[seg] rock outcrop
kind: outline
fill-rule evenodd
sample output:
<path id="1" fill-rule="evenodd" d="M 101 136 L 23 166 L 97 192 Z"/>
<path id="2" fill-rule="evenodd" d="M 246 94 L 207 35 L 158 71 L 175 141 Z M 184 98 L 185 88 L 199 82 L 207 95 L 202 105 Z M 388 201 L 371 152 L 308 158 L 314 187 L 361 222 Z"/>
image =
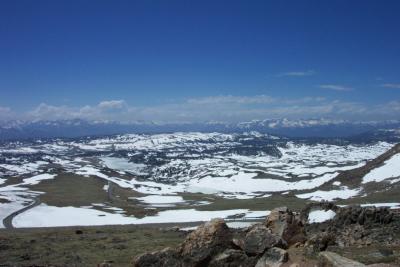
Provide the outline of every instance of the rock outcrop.
<path id="1" fill-rule="evenodd" d="M 336 227 L 341 227 L 353 224 L 358 224 L 366 226 L 364 227 L 369 227 L 375 224 L 389 224 L 392 220 L 394 214 L 387 208 L 365 207 L 363 208 L 359 206 L 351 206 L 345 208 L 339 209 L 335 217 L 333 222 Z"/>
<path id="2" fill-rule="evenodd" d="M 278 208 L 273 210 L 263 223 L 256 224 L 241 230 L 230 229 L 222 219 L 215 219 L 200 226 L 194 231 L 188 234 L 183 243 L 176 248 L 167 248 L 160 251 L 143 254 L 134 259 L 133 265 L 139 267 L 156 267 L 160 266 L 179 267 L 221 266 L 226 267 L 240 266 L 245 267 L 272 267 L 287 266 L 291 263 L 296 264 L 290 261 L 289 254 L 285 249 L 292 247 L 303 247 L 305 253 L 317 256 L 330 266 L 341 266 L 345 263 L 354 264 L 348 266 L 363 266 L 363 265 L 327 251 L 330 246 L 343 247 L 354 245 L 369 245 L 375 242 L 389 242 L 393 240 L 393 233 L 400 225 L 393 223 L 394 214 L 387 208 L 362 208 L 358 206 L 346 207 L 339 207 L 329 203 L 321 203 L 308 206 L 299 215 L 286 208 Z M 334 210 L 336 214 L 334 218 L 325 222 L 309 224 L 307 219 L 309 212 L 315 208 L 327 210 Z"/>
<path id="3" fill-rule="evenodd" d="M 305 229 L 307 233 L 307 239 L 306 246 L 309 252 L 317 252 L 326 250 L 327 246 L 336 245 L 340 247 L 359 246 L 368 246 L 374 243 L 396 245 L 400 243 L 393 235 L 394 232 L 398 232 L 400 226 L 398 220 L 394 224 L 394 214 L 389 208 L 363 207 L 358 206 L 338 207 L 329 205 L 330 209 L 334 210 L 336 214 L 334 218 L 323 223 L 317 224 L 310 224 L 306 225 Z M 320 208 L 329 207 L 325 204 L 321 204 Z M 302 215 L 303 221 L 306 215 Z"/>
<path id="4" fill-rule="evenodd" d="M 299 242 L 305 242 L 305 235 L 302 222 L 299 216 L 294 214 L 292 211 L 285 207 L 280 207 L 282 208 L 277 208 L 271 211 L 270 215 L 266 217 L 265 225 L 271 229 L 272 233 L 282 238 L 289 246 Z"/>
<path id="5" fill-rule="evenodd" d="M 200 226 L 194 231 L 190 233 L 179 247 L 174 249 L 169 248 L 156 252 L 142 254 L 134 259 L 133 265 L 139 267 L 150 267 L 163 266 L 182 267 L 219 266 L 244 266 L 242 267 L 253 266 L 263 267 L 272 266 L 279 266 L 288 260 L 288 254 L 284 249 L 288 247 L 288 242 L 294 241 L 293 237 L 303 234 L 303 226 L 294 213 L 286 208 L 279 208 L 271 212 L 271 218 L 264 223 L 256 224 L 244 230 L 236 231 L 229 229 L 223 219 L 215 219 Z"/>

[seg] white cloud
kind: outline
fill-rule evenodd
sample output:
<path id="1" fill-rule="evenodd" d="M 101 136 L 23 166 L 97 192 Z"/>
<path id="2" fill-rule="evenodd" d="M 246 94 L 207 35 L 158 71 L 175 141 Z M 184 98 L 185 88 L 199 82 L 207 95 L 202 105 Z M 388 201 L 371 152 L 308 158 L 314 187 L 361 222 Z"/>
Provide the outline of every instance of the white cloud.
<path id="1" fill-rule="evenodd" d="M 316 74 L 317 73 L 313 70 L 309 70 L 305 71 L 294 71 L 282 73 L 278 74 L 278 77 L 297 77 L 312 76 Z"/>
<path id="2" fill-rule="evenodd" d="M 26 115 L 29 119 L 36 120 L 55 120 L 68 119 L 79 118 L 80 116 L 79 111 L 71 107 L 65 106 L 57 106 L 49 105 L 45 103 L 41 103 L 35 108 L 27 113 Z"/>
<path id="3" fill-rule="evenodd" d="M 398 113 L 400 113 L 400 101 L 393 101 L 386 103 L 382 105 L 379 105 L 377 109 L 378 109 L 378 112 L 385 114 L 392 114 L 392 113 L 396 115 Z"/>
<path id="4" fill-rule="evenodd" d="M 187 102 L 193 104 L 267 104 L 276 102 L 279 99 L 264 95 L 252 96 L 233 96 L 229 95 L 227 96 L 214 96 L 188 99 Z"/>
<path id="5" fill-rule="evenodd" d="M 333 90 L 338 91 L 350 91 L 354 90 L 354 88 L 341 85 L 331 84 L 325 84 L 323 85 L 319 85 L 320 88 L 325 89 Z"/>
<path id="6" fill-rule="evenodd" d="M 24 116 L 32 120 L 51 120 L 74 119 L 80 119 L 97 120 L 99 119 L 104 120 L 109 119 L 114 120 L 118 120 L 119 115 L 124 112 L 124 110 L 127 106 L 124 100 L 111 100 L 107 101 L 101 101 L 98 105 L 94 106 L 86 105 L 82 107 L 59 106 L 55 106 L 44 103 L 42 103 L 37 107 L 30 111 Z"/>
<path id="7" fill-rule="evenodd" d="M 125 107 L 126 105 L 125 101 L 123 100 L 112 100 L 108 101 L 103 101 L 98 104 L 98 107 L 104 109 L 121 109 Z"/>
<path id="8" fill-rule="evenodd" d="M 386 84 L 382 84 L 381 87 L 396 89 L 400 89 L 400 82 L 399 84 L 391 83 L 384 83 Z"/>

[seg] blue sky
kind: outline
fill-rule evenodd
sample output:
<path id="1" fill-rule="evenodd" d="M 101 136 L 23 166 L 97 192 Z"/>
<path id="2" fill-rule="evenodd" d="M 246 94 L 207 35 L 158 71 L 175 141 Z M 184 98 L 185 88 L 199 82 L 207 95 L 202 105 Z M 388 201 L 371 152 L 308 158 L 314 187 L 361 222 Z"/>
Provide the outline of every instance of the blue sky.
<path id="1" fill-rule="evenodd" d="M 400 118 L 400 1 L 389 1 L 172 1 L 7 1 L 0 1 L 0 119 L 67 119 L 72 118 L 122 120 L 191 121 L 223 120 L 234 121 L 282 117 L 295 118 L 323 117 L 354 120 L 379 120 Z"/>

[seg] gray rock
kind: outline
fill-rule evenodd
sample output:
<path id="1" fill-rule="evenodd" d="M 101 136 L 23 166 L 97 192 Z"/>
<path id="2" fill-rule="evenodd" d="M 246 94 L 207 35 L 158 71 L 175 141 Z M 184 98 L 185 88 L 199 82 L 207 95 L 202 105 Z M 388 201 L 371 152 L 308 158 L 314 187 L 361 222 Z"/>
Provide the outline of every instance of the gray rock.
<path id="1" fill-rule="evenodd" d="M 272 233 L 277 235 L 287 242 L 289 246 L 299 242 L 301 243 L 306 241 L 303 224 L 298 216 L 297 216 L 291 211 L 286 207 L 279 208 L 273 209 L 266 219 L 265 224 L 267 227 L 271 229 Z"/>
<path id="2" fill-rule="evenodd" d="M 150 253 L 146 253 L 138 256 L 133 260 L 133 266 L 136 267 L 160 267 L 164 266 L 175 267 L 181 267 L 183 266 L 181 261 L 180 256 L 176 250 L 170 248 L 166 248 L 166 249 L 159 251 Z"/>
<path id="3" fill-rule="evenodd" d="M 271 230 L 265 226 L 260 224 L 256 224 L 246 234 L 244 238 L 239 242 L 239 246 L 249 255 L 256 255 L 263 254 L 265 250 L 274 247 L 286 247 L 286 242 L 276 235 L 271 233 Z"/>
<path id="4" fill-rule="evenodd" d="M 223 252 L 217 255 L 212 259 L 208 265 L 210 267 L 241 267 L 254 266 L 256 262 L 256 258 L 247 256 L 243 251 L 239 250 L 232 249 L 228 249 Z"/>
<path id="5" fill-rule="evenodd" d="M 306 243 L 306 247 L 308 251 L 309 254 L 318 253 L 321 251 L 325 251 L 329 245 L 334 245 L 336 242 L 336 236 L 333 234 L 328 232 L 324 232 L 322 233 L 318 233 L 310 237 L 308 241 Z"/>
<path id="6" fill-rule="evenodd" d="M 349 259 L 332 252 L 324 251 L 319 254 L 320 260 L 322 264 L 326 264 L 322 266 L 342 267 L 344 266 L 349 267 L 363 267 L 367 266 L 363 264 Z"/>
<path id="7" fill-rule="evenodd" d="M 342 227 L 347 225 L 356 224 L 364 225 L 365 227 L 369 227 L 375 224 L 388 224 L 392 222 L 394 214 L 387 208 L 365 207 L 363 208 L 359 206 L 348 206 L 350 207 L 345 207 L 338 210 L 337 214 L 334 219 L 334 225 L 337 227 Z"/>
<path id="8" fill-rule="evenodd" d="M 266 251 L 263 255 L 257 262 L 255 266 L 256 267 L 279 267 L 281 266 L 288 261 L 288 254 L 286 250 L 279 248 L 275 248 L 275 247 Z"/>
<path id="9" fill-rule="evenodd" d="M 214 256 L 220 253 L 230 247 L 232 242 L 232 233 L 228 227 L 222 219 L 214 219 L 200 226 L 196 230 L 189 234 L 185 240 L 181 245 L 180 249 L 180 253 L 183 258 L 185 266 L 205 266 L 212 258 Z"/>

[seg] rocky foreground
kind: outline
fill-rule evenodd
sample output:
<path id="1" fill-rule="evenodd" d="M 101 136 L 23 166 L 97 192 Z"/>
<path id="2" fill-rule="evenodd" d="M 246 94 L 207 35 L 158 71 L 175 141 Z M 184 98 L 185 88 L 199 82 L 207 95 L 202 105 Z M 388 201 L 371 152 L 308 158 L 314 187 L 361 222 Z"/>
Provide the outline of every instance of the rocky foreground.
<path id="1" fill-rule="evenodd" d="M 387 263 L 368 265 L 372 266 L 399 266 L 400 262 L 398 254 L 389 248 L 400 246 L 400 217 L 397 212 L 388 208 L 363 207 L 357 206 L 339 207 L 329 203 L 309 205 L 298 214 L 286 208 L 278 208 L 273 210 L 263 223 L 259 223 L 245 229 L 237 230 L 229 228 L 222 219 L 215 219 L 200 226 L 188 235 L 184 241 L 176 248 L 166 248 L 160 251 L 142 254 L 134 259 L 133 265 L 139 267 L 152 266 L 189 267 L 202 266 L 254 266 L 258 267 L 299 266 L 367 266 L 332 252 L 339 249 L 344 250 L 354 248 L 360 249 L 378 245 L 382 247 L 383 261 Z M 332 218 L 319 223 L 310 223 L 309 215 L 316 210 L 320 214 L 333 214 Z M 301 258 L 291 257 L 289 252 L 293 248 L 298 248 L 303 254 Z"/>

